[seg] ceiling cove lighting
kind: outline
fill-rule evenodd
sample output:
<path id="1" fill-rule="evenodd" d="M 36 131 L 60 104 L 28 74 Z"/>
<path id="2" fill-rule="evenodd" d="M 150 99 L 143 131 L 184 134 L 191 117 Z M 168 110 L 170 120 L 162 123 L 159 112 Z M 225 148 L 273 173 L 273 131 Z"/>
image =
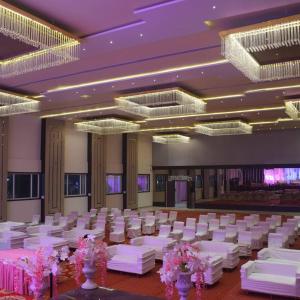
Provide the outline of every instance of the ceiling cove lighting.
<path id="1" fill-rule="evenodd" d="M 164 134 L 160 135 L 154 135 L 153 138 L 153 142 L 157 143 L 166 144 L 172 144 L 185 143 L 189 143 L 190 141 L 190 137 L 179 134 Z"/>
<path id="2" fill-rule="evenodd" d="M 40 116 L 40 118 L 48 118 L 61 117 L 73 115 L 79 114 L 90 113 L 101 111 L 116 109 L 118 107 L 116 106 L 110 106 L 106 107 L 102 107 L 92 108 L 77 110 L 67 112 L 48 114 Z"/>
<path id="3" fill-rule="evenodd" d="M 152 128 L 148 128 L 140 129 L 139 132 L 143 132 L 160 131 L 167 131 L 184 130 L 192 130 L 195 128 L 191 126 L 173 126 L 171 127 L 162 127 Z"/>
<path id="4" fill-rule="evenodd" d="M 75 128 L 79 131 L 93 133 L 101 135 L 117 134 L 131 132 L 136 132 L 139 130 L 140 126 L 139 124 L 136 124 L 132 122 L 114 118 L 105 118 L 107 119 L 103 119 L 88 121 L 83 121 L 75 123 Z"/>
<path id="5" fill-rule="evenodd" d="M 285 101 L 286 113 L 294 120 L 296 120 L 300 119 L 300 100 L 298 99 L 294 99 L 290 101 Z"/>
<path id="6" fill-rule="evenodd" d="M 58 92 L 68 90 L 87 87 L 91 86 L 111 83 L 129 80 L 142 78 L 154 76 L 159 75 L 169 74 L 170 73 L 183 71 L 212 66 L 217 65 L 228 63 L 228 59 L 223 59 L 217 60 L 197 64 L 187 65 L 169 68 L 152 71 L 143 73 L 139 73 L 130 75 L 111 78 L 94 81 L 82 83 L 74 85 L 60 86 L 46 91 L 46 93 Z"/>
<path id="7" fill-rule="evenodd" d="M 78 59 L 79 45 L 78 40 L 62 30 L 41 20 L 36 17 L 24 12 L 17 8 L 2 1 L 0 1 L 0 33 L 12 39 L 16 39 L 37 49 L 24 55 L 11 58 L 0 61 L 0 76 L 5 78 L 22 74 L 29 72 L 43 69 L 67 63 Z"/>
<path id="8" fill-rule="evenodd" d="M 288 47 L 296 45 L 300 45 L 300 15 L 296 15 L 290 17 L 268 21 L 263 23 L 248 26 L 219 33 L 221 34 L 222 40 L 222 52 L 224 56 L 228 60 L 247 77 L 251 80 L 256 82 L 258 81 L 275 80 L 299 77 L 300 75 L 300 60 L 294 60 L 276 63 L 262 65 L 256 60 L 252 54 L 253 53 L 275 49 L 283 47 Z"/>
<path id="9" fill-rule="evenodd" d="M 214 122 L 195 124 L 195 132 L 210 136 L 215 136 L 232 135 L 251 134 L 252 132 L 252 126 L 244 122 L 238 120 L 235 120 L 231 121 Z"/>
<path id="10" fill-rule="evenodd" d="M 187 115 L 195 113 L 201 113 L 205 111 L 206 103 L 197 97 L 190 94 L 185 91 L 178 88 L 171 88 L 171 89 L 152 91 L 119 97 L 115 99 L 118 105 L 120 110 L 135 114 L 143 117 L 156 118 L 172 116 L 183 115 Z"/>
<path id="11" fill-rule="evenodd" d="M 26 113 L 35 112 L 39 110 L 39 101 L 28 98 L 23 96 L 10 93 L 4 91 L 0 91 L 0 116 L 7 116 Z"/>

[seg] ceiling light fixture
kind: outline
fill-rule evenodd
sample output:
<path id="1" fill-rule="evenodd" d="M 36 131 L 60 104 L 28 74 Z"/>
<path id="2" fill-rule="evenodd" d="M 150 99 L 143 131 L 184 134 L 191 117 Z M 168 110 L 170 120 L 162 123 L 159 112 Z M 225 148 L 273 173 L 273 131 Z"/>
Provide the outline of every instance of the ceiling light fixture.
<path id="1" fill-rule="evenodd" d="M 87 132 L 103 135 L 116 134 L 118 134 L 130 132 L 136 132 L 140 129 L 140 125 L 132 122 L 114 118 L 105 118 L 107 119 L 102 119 L 90 121 L 83 121 L 75 123 L 75 127 L 78 131 Z"/>
<path id="2" fill-rule="evenodd" d="M 179 134 L 164 134 L 160 135 L 154 135 L 153 138 L 153 142 L 157 143 L 166 144 L 172 144 L 185 143 L 189 143 L 190 139 L 190 137 Z"/>
<path id="3" fill-rule="evenodd" d="M 1 90 L 0 93 L 0 116 L 7 116 L 26 113 L 35 112 L 39 110 L 39 101 L 31 99 L 27 97 L 15 94 L 14 94 Z"/>
<path id="4" fill-rule="evenodd" d="M 190 70 L 199 68 L 206 67 L 223 64 L 228 63 L 228 60 L 224 59 L 220 59 L 222 60 L 218 60 L 212 61 L 196 64 L 174 67 L 152 71 L 123 76 L 105 79 L 94 81 L 77 84 L 73 85 L 61 86 L 51 89 L 49 89 L 46 93 L 58 92 L 78 88 L 82 88 L 90 86 L 98 85 L 116 82 L 128 80 L 141 78 L 153 76 L 162 75 L 176 72 Z"/>
<path id="5" fill-rule="evenodd" d="M 154 118 L 159 117 L 157 118 L 172 116 L 182 115 L 186 115 L 196 113 L 201 113 L 205 111 L 206 103 L 197 97 L 192 95 L 181 89 L 177 88 L 171 88 L 163 90 L 156 91 L 152 91 L 130 95 L 121 96 L 115 99 L 118 104 L 119 108 L 124 111 L 145 117 Z"/>
<path id="6" fill-rule="evenodd" d="M 300 118 L 300 100 L 298 99 L 292 99 L 294 100 L 286 101 L 285 102 L 286 112 L 291 118 L 295 120 L 299 120 Z"/>
<path id="7" fill-rule="evenodd" d="M 268 64 L 260 64 L 251 53 L 257 53 L 263 51 L 270 50 L 283 47 L 287 47 L 296 45 L 300 46 L 300 27 L 299 14 L 285 18 L 277 19 L 262 23 L 248 26 L 223 32 L 220 34 L 222 38 L 222 53 L 233 65 L 252 81 L 258 81 L 275 80 L 299 77 L 300 75 L 300 60 L 294 60 Z"/>
<path id="8" fill-rule="evenodd" d="M 77 39 L 64 31 L 52 25 L 48 24 L 44 21 L 28 13 L 23 12 L 13 6 L 2 1 L 0 1 L 0 33 L 12 39 L 16 39 L 37 49 L 34 51 L 27 54 L 7 59 L 0 61 L 0 76 L 5 78 L 51 67 L 67 63 L 78 59 L 79 43 Z"/>
<path id="9" fill-rule="evenodd" d="M 214 122 L 195 124 L 195 132 L 210 136 L 215 136 L 232 135 L 251 134 L 252 132 L 252 126 L 244 122 L 238 120 L 235 120 L 231 121 Z"/>

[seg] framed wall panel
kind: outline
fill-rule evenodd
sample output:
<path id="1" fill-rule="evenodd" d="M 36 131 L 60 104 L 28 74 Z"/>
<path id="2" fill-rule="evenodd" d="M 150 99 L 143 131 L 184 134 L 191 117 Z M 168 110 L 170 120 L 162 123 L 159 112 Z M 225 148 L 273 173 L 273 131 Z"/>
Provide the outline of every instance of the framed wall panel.
<path id="1" fill-rule="evenodd" d="M 65 142 L 64 121 L 52 119 L 47 119 L 46 122 L 45 147 L 45 209 L 45 215 L 52 214 L 59 212 L 63 213 L 64 203 L 64 150 Z"/>
<path id="2" fill-rule="evenodd" d="M 7 186 L 8 166 L 7 164 L 8 160 L 8 118 L 0 118 L 0 220 L 2 221 L 6 220 L 7 216 Z"/>

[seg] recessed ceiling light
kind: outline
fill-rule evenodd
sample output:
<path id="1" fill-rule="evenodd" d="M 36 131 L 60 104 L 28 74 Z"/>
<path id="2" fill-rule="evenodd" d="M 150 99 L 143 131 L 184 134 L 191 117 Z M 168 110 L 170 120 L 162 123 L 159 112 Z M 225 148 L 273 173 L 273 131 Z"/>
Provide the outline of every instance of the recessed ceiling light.
<path id="1" fill-rule="evenodd" d="M 113 41 L 111 39 L 109 43 L 112 44 L 113 44 Z"/>
<path id="2" fill-rule="evenodd" d="M 94 91 L 96 91 L 96 88 L 91 89 Z"/>
<path id="3" fill-rule="evenodd" d="M 221 99 L 220 103 L 224 103 L 223 99 L 222 101 Z"/>
<path id="4" fill-rule="evenodd" d="M 86 48 L 83 48 L 82 51 L 86 51 Z"/>
<path id="5" fill-rule="evenodd" d="M 204 73 L 204 71 L 201 71 L 202 76 Z"/>
<path id="6" fill-rule="evenodd" d="M 179 78 L 179 75 L 177 73 L 176 78 Z"/>
<path id="7" fill-rule="evenodd" d="M 139 33 L 141 34 L 138 36 L 143 37 L 144 36 L 143 33 Z"/>
<path id="8" fill-rule="evenodd" d="M 133 85 L 135 85 L 135 82 L 130 83 Z"/>
<path id="9" fill-rule="evenodd" d="M 215 5 L 211 8 L 216 9 L 216 6 Z"/>
<path id="10" fill-rule="evenodd" d="M 242 103 L 243 99 L 243 98 L 241 98 L 240 100 Z"/>
<path id="11" fill-rule="evenodd" d="M 112 85 L 112 89 L 113 88 L 116 86 Z"/>
<path id="12" fill-rule="evenodd" d="M 76 90 L 75 94 L 79 94 L 78 90 L 77 92 Z"/>
<path id="13" fill-rule="evenodd" d="M 81 95 L 80 98 L 84 98 L 85 99 L 90 98 L 90 95 L 84 94 L 85 95 Z"/>
<path id="14" fill-rule="evenodd" d="M 153 79 L 153 82 L 156 82 L 156 79 Z"/>

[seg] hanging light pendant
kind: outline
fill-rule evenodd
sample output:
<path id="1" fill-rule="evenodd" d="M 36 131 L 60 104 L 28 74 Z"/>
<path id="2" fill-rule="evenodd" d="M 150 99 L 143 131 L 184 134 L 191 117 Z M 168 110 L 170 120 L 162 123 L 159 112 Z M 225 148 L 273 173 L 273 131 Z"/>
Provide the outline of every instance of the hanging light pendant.
<path id="1" fill-rule="evenodd" d="M 244 122 L 238 120 L 235 120 L 231 121 L 209 122 L 205 123 L 195 124 L 195 132 L 210 136 L 234 135 L 249 134 L 253 133 L 252 132 L 252 126 Z"/>
<path id="2" fill-rule="evenodd" d="M 260 64 L 253 55 L 259 52 L 267 51 L 284 47 L 288 49 L 288 47 L 300 45 L 300 15 L 296 15 L 287 18 L 277 19 L 271 21 L 222 32 L 220 34 L 222 38 L 222 53 L 233 65 L 252 81 L 260 81 L 275 80 L 299 77 L 300 75 L 300 60 L 297 59 L 283 62 L 264 64 Z"/>
<path id="3" fill-rule="evenodd" d="M 140 125 L 130 121 L 127 121 L 115 118 L 105 118 L 107 119 L 103 119 L 88 121 L 83 121 L 75 123 L 75 127 L 78 131 L 87 132 L 98 134 L 102 135 L 117 134 L 132 132 L 136 132 L 140 129 Z"/>
<path id="4" fill-rule="evenodd" d="M 3 1 L 0 1 L 0 33 L 10 38 L 18 40 L 23 43 L 27 44 L 37 49 L 36 51 L 30 52 L 25 54 L 0 61 L 0 77 L 5 78 L 22 74 L 29 72 L 43 69 L 67 63 L 78 59 L 79 53 L 78 54 L 79 44 L 78 40 L 62 30 L 41 20 L 34 16 L 24 12 Z"/>
<path id="5" fill-rule="evenodd" d="M 182 115 L 186 115 L 196 113 L 200 113 L 205 112 L 206 103 L 202 100 L 178 88 L 165 89 L 167 90 L 152 91 L 119 97 L 116 100 L 118 105 L 121 110 L 144 117 L 154 118 L 171 116 Z"/>
<path id="6" fill-rule="evenodd" d="M 189 143 L 190 141 L 190 137 L 184 135 L 178 134 L 162 134 L 160 135 L 154 135 L 153 138 L 153 142 L 157 143 L 166 144 L 172 144 L 185 143 Z"/>

